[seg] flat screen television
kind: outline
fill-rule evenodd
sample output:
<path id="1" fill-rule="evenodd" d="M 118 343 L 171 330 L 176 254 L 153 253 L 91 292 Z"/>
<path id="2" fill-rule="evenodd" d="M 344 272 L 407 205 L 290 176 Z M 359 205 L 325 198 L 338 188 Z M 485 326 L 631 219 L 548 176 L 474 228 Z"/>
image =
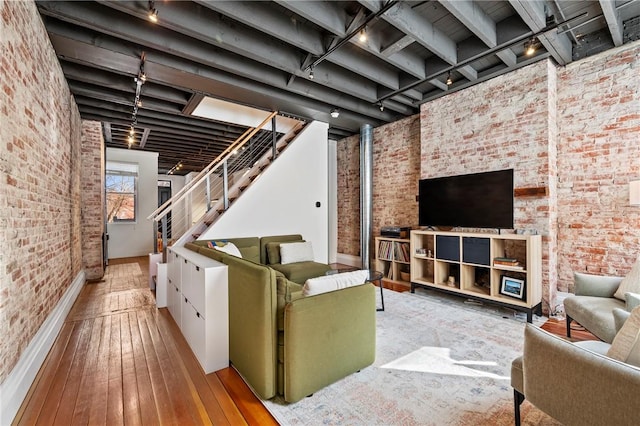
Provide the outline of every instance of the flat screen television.
<path id="1" fill-rule="evenodd" d="M 419 226 L 425 226 L 513 229 L 514 221 L 514 173 L 512 169 L 498 171 L 425 179 L 419 180 Z"/>

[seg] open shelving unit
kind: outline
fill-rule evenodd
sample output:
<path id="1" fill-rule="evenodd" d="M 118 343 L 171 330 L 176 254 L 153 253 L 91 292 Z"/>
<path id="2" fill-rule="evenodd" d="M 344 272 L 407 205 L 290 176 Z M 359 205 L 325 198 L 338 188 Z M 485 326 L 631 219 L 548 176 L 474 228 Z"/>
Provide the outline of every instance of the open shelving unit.
<path id="1" fill-rule="evenodd" d="M 527 313 L 527 320 L 531 323 L 534 310 L 541 315 L 542 299 L 542 268 L 541 235 L 494 234 L 412 230 L 410 239 L 411 261 L 411 293 L 417 287 L 430 288 L 504 306 Z M 522 296 L 517 296 L 506 291 L 511 283 L 522 286 Z M 511 259 L 513 265 L 497 264 L 506 259 Z"/>
<path id="2" fill-rule="evenodd" d="M 376 264 L 375 269 L 383 274 L 383 280 L 388 281 L 394 284 L 403 286 L 408 289 L 410 286 L 410 270 L 411 260 L 410 239 L 400 239 L 384 237 L 375 237 L 375 256 Z"/>

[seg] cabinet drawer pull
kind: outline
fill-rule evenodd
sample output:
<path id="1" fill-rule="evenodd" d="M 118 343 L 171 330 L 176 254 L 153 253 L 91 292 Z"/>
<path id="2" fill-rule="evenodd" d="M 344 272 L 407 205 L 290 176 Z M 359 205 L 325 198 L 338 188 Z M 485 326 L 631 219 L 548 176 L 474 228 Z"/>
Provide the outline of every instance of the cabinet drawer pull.
<path id="1" fill-rule="evenodd" d="M 178 291 L 177 287 L 176 286 L 175 289 L 177 293 Z"/>
<path id="2" fill-rule="evenodd" d="M 199 318 L 200 317 L 200 313 L 198 312 L 196 312 L 197 317 Z"/>
<path id="3" fill-rule="evenodd" d="M 187 298 L 185 296 L 184 301 L 187 302 L 188 302 Z"/>
<path id="4" fill-rule="evenodd" d="M 196 271 L 199 271 L 200 269 L 200 267 L 198 266 L 196 266 Z"/>
<path id="5" fill-rule="evenodd" d="M 188 260 L 184 259 L 184 263 L 187 263 L 187 261 Z"/>

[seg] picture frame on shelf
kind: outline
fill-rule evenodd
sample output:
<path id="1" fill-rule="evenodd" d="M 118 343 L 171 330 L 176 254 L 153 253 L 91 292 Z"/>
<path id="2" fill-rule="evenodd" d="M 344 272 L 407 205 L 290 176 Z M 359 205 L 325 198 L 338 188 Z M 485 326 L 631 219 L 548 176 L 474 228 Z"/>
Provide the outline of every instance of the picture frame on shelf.
<path id="1" fill-rule="evenodd" d="M 526 280 L 503 275 L 501 277 L 500 291 L 499 289 L 500 294 L 522 300 L 524 301 L 526 298 Z"/>

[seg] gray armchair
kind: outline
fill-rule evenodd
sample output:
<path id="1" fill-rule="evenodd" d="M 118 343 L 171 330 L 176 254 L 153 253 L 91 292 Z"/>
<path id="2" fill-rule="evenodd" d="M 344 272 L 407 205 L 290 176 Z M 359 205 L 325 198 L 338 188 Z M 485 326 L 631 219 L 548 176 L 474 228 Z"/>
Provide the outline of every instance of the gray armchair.
<path id="1" fill-rule="evenodd" d="M 511 384 L 514 389 L 515 425 L 520 426 L 520 406 L 525 398 L 539 409 L 566 425 L 637 425 L 640 413 L 640 368 L 615 360 L 604 355 L 611 345 L 598 341 L 591 341 L 572 343 L 530 324 L 526 324 L 523 355 L 513 361 L 511 371 Z"/>
<path id="2" fill-rule="evenodd" d="M 566 325 L 567 337 L 571 337 L 571 330 L 570 325 L 573 319 L 601 340 L 611 344 L 616 333 L 614 318 L 612 313 L 615 308 L 628 309 L 625 302 L 614 297 L 614 294 L 618 288 L 623 277 L 600 276 L 581 273 L 574 273 L 575 294 L 564 299 L 564 308 L 566 316 Z"/>

